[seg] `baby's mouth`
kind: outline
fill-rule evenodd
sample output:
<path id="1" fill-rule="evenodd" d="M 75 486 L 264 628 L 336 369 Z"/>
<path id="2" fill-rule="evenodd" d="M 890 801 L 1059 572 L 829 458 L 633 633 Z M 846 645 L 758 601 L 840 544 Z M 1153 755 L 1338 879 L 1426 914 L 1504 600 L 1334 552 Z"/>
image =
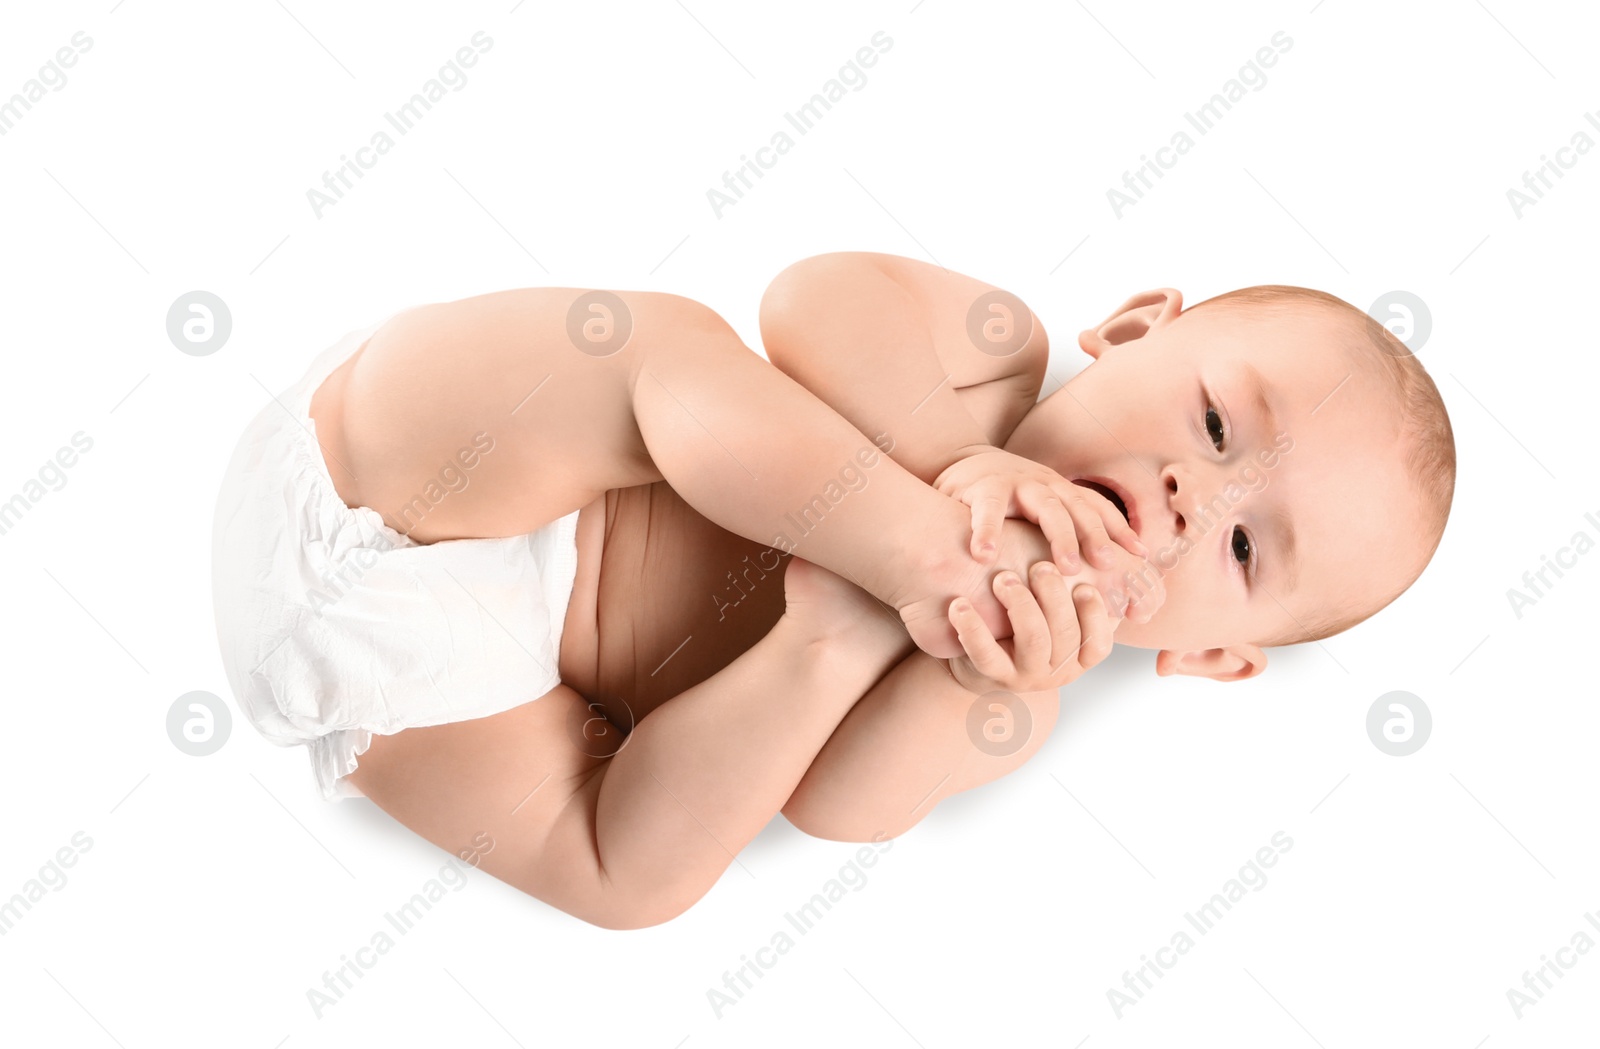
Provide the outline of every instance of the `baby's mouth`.
<path id="1" fill-rule="evenodd" d="M 1128 522 L 1135 532 L 1139 530 L 1131 499 L 1127 493 L 1108 478 L 1087 477 L 1073 479 L 1072 483 L 1090 489 L 1105 497 Z"/>

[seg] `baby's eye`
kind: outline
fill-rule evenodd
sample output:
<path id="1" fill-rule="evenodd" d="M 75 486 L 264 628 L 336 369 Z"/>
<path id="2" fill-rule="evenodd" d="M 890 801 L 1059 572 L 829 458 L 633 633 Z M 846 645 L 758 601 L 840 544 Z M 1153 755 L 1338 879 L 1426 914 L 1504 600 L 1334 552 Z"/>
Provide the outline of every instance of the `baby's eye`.
<path id="1" fill-rule="evenodd" d="M 1208 434 L 1217 450 L 1221 450 L 1225 435 L 1221 419 L 1215 408 L 1208 405 L 1205 416 L 1205 423 Z"/>
<path id="2" fill-rule="evenodd" d="M 1236 527 L 1232 534 L 1232 554 L 1241 564 L 1248 566 L 1251 552 L 1251 547 L 1248 535 L 1240 528 Z"/>

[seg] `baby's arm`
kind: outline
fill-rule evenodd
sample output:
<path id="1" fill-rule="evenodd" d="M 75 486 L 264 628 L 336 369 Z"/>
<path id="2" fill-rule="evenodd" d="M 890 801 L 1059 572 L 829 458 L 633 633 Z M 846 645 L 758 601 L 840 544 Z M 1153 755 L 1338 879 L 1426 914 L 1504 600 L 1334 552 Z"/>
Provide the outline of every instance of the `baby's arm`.
<path id="1" fill-rule="evenodd" d="M 996 672 L 993 681 L 956 661 L 943 662 L 913 650 L 899 658 L 890 672 L 862 696 L 813 761 L 783 811 L 796 826 L 816 836 L 840 840 L 877 840 L 876 834 L 897 835 L 923 818 L 945 797 L 984 784 L 1017 768 L 1037 751 L 1055 723 L 1059 702 L 1056 681 L 1070 680 L 1105 657 L 1111 648 L 1112 622 L 1093 587 L 1077 586 L 1068 601 L 1064 580 L 1040 566 L 1029 587 L 1011 586 L 1003 598 L 1016 626 L 1014 664 L 994 665 L 986 655 L 983 632 L 965 625 L 960 634 L 980 666 Z M 1028 527 L 1020 521 L 1006 521 L 1005 528 Z"/>
<path id="2" fill-rule="evenodd" d="M 778 276 L 762 300 L 762 338 L 770 359 L 863 429 L 892 429 L 905 435 L 893 452 L 910 471 L 929 481 L 978 445 L 999 444 L 1036 399 L 1048 351 L 1044 329 L 1028 312 L 1029 335 L 1014 353 L 1002 356 L 979 352 L 966 331 L 970 304 L 997 290 L 981 282 L 898 257 L 865 253 L 835 253 L 801 261 Z M 956 681 L 941 661 L 913 652 L 861 698 L 818 756 L 783 812 L 807 833 L 842 840 L 865 840 L 886 827 L 895 835 L 917 823 L 943 798 L 996 779 L 1019 766 L 1037 751 L 1055 723 L 1059 702 L 1056 690 L 1018 693 L 1016 709 L 997 711 Z M 846 357 L 836 347 L 864 341 L 871 351 Z M 936 388 L 919 407 L 922 391 Z M 968 718 L 978 726 L 975 741 Z"/>
<path id="3" fill-rule="evenodd" d="M 590 731 L 595 708 L 564 683 L 533 701 L 493 716 L 375 736 L 350 779 L 375 804 L 427 839 L 451 851 L 473 842 L 463 857 L 511 885 L 574 915 L 607 928 L 638 928 L 668 920 L 702 896 L 791 796 L 806 769 L 857 697 L 912 648 L 900 623 L 858 588 L 796 557 L 784 575 L 786 610 L 768 634 L 716 674 L 657 707 L 621 743 L 608 733 Z"/>
<path id="4" fill-rule="evenodd" d="M 1048 358 L 1048 340 L 1044 328 L 1022 302 L 981 281 L 901 257 L 867 252 L 839 252 L 807 258 L 789 267 L 772 282 L 763 297 L 760 312 L 762 340 L 768 359 L 865 433 L 895 433 L 894 457 L 911 473 L 929 484 L 947 467 L 971 451 L 1002 443 L 1018 420 L 1036 403 Z M 968 327 L 975 322 L 989 352 L 981 352 Z"/>
<path id="5" fill-rule="evenodd" d="M 1038 751 L 1054 727 L 1059 711 L 1058 690 L 977 696 L 952 679 L 942 662 L 915 650 L 901 660 L 856 703 L 812 763 L 782 811 L 786 818 L 805 833 L 830 840 L 867 842 L 900 835 L 927 816 L 945 798 L 995 780 L 1021 766 Z"/>
<path id="6" fill-rule="evenodd" d="M 995 565 L 979 564 L 968 551 L 969 513 L 962 504 L 935 491 L 893 459 L 878 454 L 862 432 L 921 449 L 934 438 L 924 430 L 933 416 L 908 415 L 879 430 L 860 431 L 808 390 L 748 350 L 714 314 L 700 306 L 675 323 L 659 320 L 648 328 L 656 337 L 623 353 L 629 401 L 638 433 L 637 450 L 688 504 L 716 524 L 752 540 L 780 547 L 842 575 L 898 610 L 917 644 L 936 656 L 958 656 L 962 649 L 945 615 L 951 597 L 966 595 L 997 637 L 1009 637 L 1010 623 L 987 582 L 1001 566 L 1024 572 L 1030 562 L 1048 555 L 1040 536 L 1016 532 Z M 830 333 L 859 347 L 866 334 L 839 331 Z"/>

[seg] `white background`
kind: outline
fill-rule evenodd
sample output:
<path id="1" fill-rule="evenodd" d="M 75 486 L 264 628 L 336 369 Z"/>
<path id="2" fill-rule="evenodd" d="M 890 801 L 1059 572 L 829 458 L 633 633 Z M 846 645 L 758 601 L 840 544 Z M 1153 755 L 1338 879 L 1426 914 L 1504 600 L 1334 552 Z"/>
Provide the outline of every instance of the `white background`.
<path id="1" fill-rule="evenodd" d="M 608 5 L 216 3 L 100 0 L 11 11 L 0 33 L 0 98 L 13 93 L 81 29 L 94 46 L 0 141 L 4 357 L 0 500 L 12 497 L 80 429 L 94 447 L 0 542 L 9 680 L 0 782 L 6 809 L 0 899 L 10 897 L 80 830 L 94 845 L 0 941 L 0 999 L 8 1040 L 92 1046 L 614 1045 L 1159 1046 L 1181 1045 L 1510 1047 L 1570 1045 L 1600 1017 L 1600 950 L 1585 956 L 1519 1021 L 1505 995 L 1600 910 L 1593 641 L 1600 556 L 1586 557 L 1518 618 L 1506 593 L 1600 514 L 1594 477 L 1592 300 L 1600 156 L 1588 154 L 1519 218 L 1505 196 L 1598 109 L 1591 10 L 1559 3 L 1170 3 L 745 5 L 719 0 Z M 647 932 L 600 932 L 475 873 L 319 1020 L 305 998 L 446 860 L 365 802 L 320 802 L 302 754 L 268 746 L 240 719 L 217 755 L 187 757 L 166 737 L 167 708 L 191 689 L 226 695 L 208 591 L 210 513 L 225 458 L 247 418 L 338 336 L 407 306 L 531 284 L 670 290 L 705 301 L 758 348 L 757 301 L 771 276 L 801 256 L 844 248 L 926 257 L 1020 293 L 1052 331 L 1057 380 L 1081 367 L 1074 337 L 1139 289 L 1175 285 L 1192 301 L 1254 282 L 1313 285 L 1362 306 L 1398 287 L 1429 304 L 1434 330 L 1420 353 L 1450 405 L 1461 462 L 1456 508 L 1437 558 L 1418 585 L 1372 621 L 1326 643 L 1276 652 L 1264 678 L 1234 686 L 1155 678 L 1150 652 L 1125 650 L 1068 692 L 1061 724 L 1035 761 L 1003 782 L 942 805 L 719 1019 L 706 994 L 771 936 L 855 851 L 774 823 L 687 916 Z M 1282 29 L 1294 46 L 1143 200 L 1116 218 L 1105 193 Z M 1280 829 L 1294 845 L 1253 892 L 1119 1020 L 1106 996 Z M 494 47 L 338 204 L 316 217 L 305 195 L 481 29 Z M 881 29 L 893 48 L 738 204 L 717 217 L 705 195 Z M 1379 753 L 1364 728 L 1373 700 L 1397 688 L 1423 697 L 1435 719 L 1430 741 L 1404 759 Z M 235 328 L 220 353 L 191 358 L 166 337 L 167 307 L 196 288 L 225 299 Z"/>

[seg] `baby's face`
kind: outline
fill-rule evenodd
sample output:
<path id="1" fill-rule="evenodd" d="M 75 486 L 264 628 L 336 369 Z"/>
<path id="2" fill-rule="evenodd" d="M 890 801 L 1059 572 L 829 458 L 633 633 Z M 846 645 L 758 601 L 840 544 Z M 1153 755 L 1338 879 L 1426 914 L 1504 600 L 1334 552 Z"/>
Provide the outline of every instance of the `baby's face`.
<path id="1" fill-rule="evenodd" d="M 1007 450 L 1042 463 L 1071 480 L 1094 482 L 1117 494 L 1164 580 L 1167 599 L 1149 623 L 1121 623 L 1115 640 L 1141 647 L 1196 652 L 1294 634 L 1333 614 L 1371 610 L 1411 580 L 1424 558 L 1422 508 L 1397 447 L 1398 424 L 1380 362 L 1363 361 L 1342 347 L 1348 338 L 1319 312 L 1304 309 L 1284 319 L 1210 308 L 1185 314 L 1134 339 L 1103 349 L 1091 365 L 1029 412 L 1006 445 Z"/>

